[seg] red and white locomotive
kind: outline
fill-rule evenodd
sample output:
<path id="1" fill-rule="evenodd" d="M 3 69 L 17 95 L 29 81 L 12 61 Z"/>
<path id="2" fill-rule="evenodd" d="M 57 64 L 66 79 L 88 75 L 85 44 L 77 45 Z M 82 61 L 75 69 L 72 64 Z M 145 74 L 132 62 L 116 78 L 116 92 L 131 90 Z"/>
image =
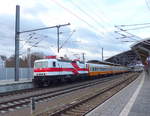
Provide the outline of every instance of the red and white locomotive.
<path id="1" fill-rule="evenodd" d="M 46 83 L 48 84 L 52 82 L 53 81 L 60 81 L 66 79 L 66 80 L 70 80 L 81 77 L 87 76 L 88 72 L 88 68 L 86 64 L 77 60 L 71 61 L 72 60 L 57 59 L 56 56 L 50 56 L 46 59 L 36 60 L 34 63 L 34 83 L 39 84 L 37 85 L 41 86 Z"/>

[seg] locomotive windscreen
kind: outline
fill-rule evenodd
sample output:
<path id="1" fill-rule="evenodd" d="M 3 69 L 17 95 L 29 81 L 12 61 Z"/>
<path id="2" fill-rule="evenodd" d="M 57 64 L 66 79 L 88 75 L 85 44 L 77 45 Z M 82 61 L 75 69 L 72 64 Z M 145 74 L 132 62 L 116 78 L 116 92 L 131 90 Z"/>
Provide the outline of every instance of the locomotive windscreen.
<path id="1" fill-rule="evenodd" d="M 47 68 L 48 66 L 48 61 L 38 61 L 40 62 L 35 62 L 34 67 L 35 68 Z"/>

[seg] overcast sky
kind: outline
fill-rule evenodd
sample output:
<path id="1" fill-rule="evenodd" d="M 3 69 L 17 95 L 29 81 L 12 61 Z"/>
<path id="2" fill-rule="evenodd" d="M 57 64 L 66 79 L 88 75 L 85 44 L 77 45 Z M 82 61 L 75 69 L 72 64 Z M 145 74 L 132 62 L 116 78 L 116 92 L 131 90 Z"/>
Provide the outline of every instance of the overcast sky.
<path id="1" fill-rule="evenodd" d="M 65 24 L 69 22 L 71 25 L 64 27 L 60 27 L 60 46 L 62 46 L 59 55 L 67 54 L 69 57 L 73 57 L 73 54 L 80 54 L 85 53 L 86 60 L 93 59 L 101 59 L 101 49 L 104 48 L 104 59 L 108 58 L 116 54 L 129 50 L 131 45 L 138 40 L 150 37 L 149 28 L 137 30 L 133 30 L 127 31 L 133 34 L 137 35 L 141 38 L 117 39 L 115 38 L 122 37 L 113 31 L 119 31 L 113 26 L 117 25 L 140 24 L 150 22 L 150 11 L 149 7 L 150 3 L 149 0 L 15 0 L 1 0 L 0 9 L 0 22 L 1 26 L 0 31 L 0 55 L 10 56 L 14 54 L 14 44 L 15 12 L 15 8 L 16 4 L 20 4 L 20 13 L 21 20 L 20 31 L 28 30 L 33 29 L 50 26 Z M 43 52 L 47 55 L 52 55 L 57 54 L 57 33 L 56 28 L 52 29 L 34 32 L 22 34 L 20 36 L 20 56 L 27 54 L 27 48 L 31 48 L 32 53 L 33 51 Z M 132 41 L 130 42 L 121 42 L 123 41 Z M 36 43 L 36 47 L 32 47 L 35 45 Z"/>

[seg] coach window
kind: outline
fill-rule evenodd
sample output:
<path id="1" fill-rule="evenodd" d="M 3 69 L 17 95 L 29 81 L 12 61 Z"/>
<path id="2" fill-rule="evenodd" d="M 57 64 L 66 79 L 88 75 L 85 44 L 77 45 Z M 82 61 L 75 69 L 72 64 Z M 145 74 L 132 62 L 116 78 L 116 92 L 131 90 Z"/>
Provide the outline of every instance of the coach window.
<path id="1" fill-rule="evenodd" d="M 56 62 L 53 62 L 53 67 L 56 67 Z"/>
<path id="2" fill-rule="evenodd" d="M 95 67 L 93 67 L 93 71 L 95 71 Z"/>

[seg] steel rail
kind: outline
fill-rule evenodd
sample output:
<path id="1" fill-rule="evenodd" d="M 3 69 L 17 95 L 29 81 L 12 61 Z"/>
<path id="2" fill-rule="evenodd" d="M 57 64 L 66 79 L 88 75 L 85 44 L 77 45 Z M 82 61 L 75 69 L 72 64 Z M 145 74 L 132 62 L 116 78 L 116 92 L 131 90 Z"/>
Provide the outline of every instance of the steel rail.
<path id="1" fill-rule="evenodd" d="M 83 104 L 91 100 L 96 98 L 96 97 L 105 93 L 111 90 L 112 89 L 113 89 L 125 83 L 126 81 L 127 83 L 130 79 L 132 81 L 130 83 L 137 78 L 137 75 L 132 76 L 134 77 L 131 76 L 127 78 L 127 79 L 120 82 L 117 82 L 116 84 L 109 87 L 107 87 L 103 89 L 99 92 L 89 97 L 87 97 L 87 98 L 80 101 L 80 100 L 77 102 L 73 104 L 69 104 L 68 106 L 63 106 L 65 107 L 60 110 L 55 112 L 54 112 L 50 114 L 47 115 L 50 116 L 57 116 L 62 114 L 66 115 L 65 114 L 67 115 L 67 113 L 65 112 L 70 111 L 74 111 L 72 110 L 76 108 L 74 107 L 78 107 L 78 106 Z M 86 114 L 96 107 L 96 106 L 91 109 L 91 110 L 87 111 L 84 113 L 84 111 L 82 112 L 83 111 L 77 112 L 80 113 L 81 112 L 82 115 L 83 113 L 83 116 Z M 106 99 L 106 100 L 110 98 L 111 96 Z M 130 78 L 131 77 L 133 78 Z"/>
<path id="2" fill-rule="evenodd" d="M 67 88 L 54 91 L 52 91 L 48 92 L 35 95 L 33 95 L 22 98 L 15 99 L 6 101 L 0 103 L 0 111 L 9 111 L 10 108 L 15 108 L 19 106 L 19 107 L 25 105 L 29 105 L 30 101 L 30 98 L 35 97 L 35 101 L 38 102 L 49 98 L 56 97 L 56 96 L 71 92 L 81 89 L 96 85 L 102 83 L 107 82 L 113 79 L 114 78 L 105 78 L 102 80 L 100 80 L 96 82 L 95 81 L 93 82 L 87 83 L 83 85 L 77 85 L 71 88 L 69 87 Z M 114 79 L 116 79 L 115 77 Z"/>

